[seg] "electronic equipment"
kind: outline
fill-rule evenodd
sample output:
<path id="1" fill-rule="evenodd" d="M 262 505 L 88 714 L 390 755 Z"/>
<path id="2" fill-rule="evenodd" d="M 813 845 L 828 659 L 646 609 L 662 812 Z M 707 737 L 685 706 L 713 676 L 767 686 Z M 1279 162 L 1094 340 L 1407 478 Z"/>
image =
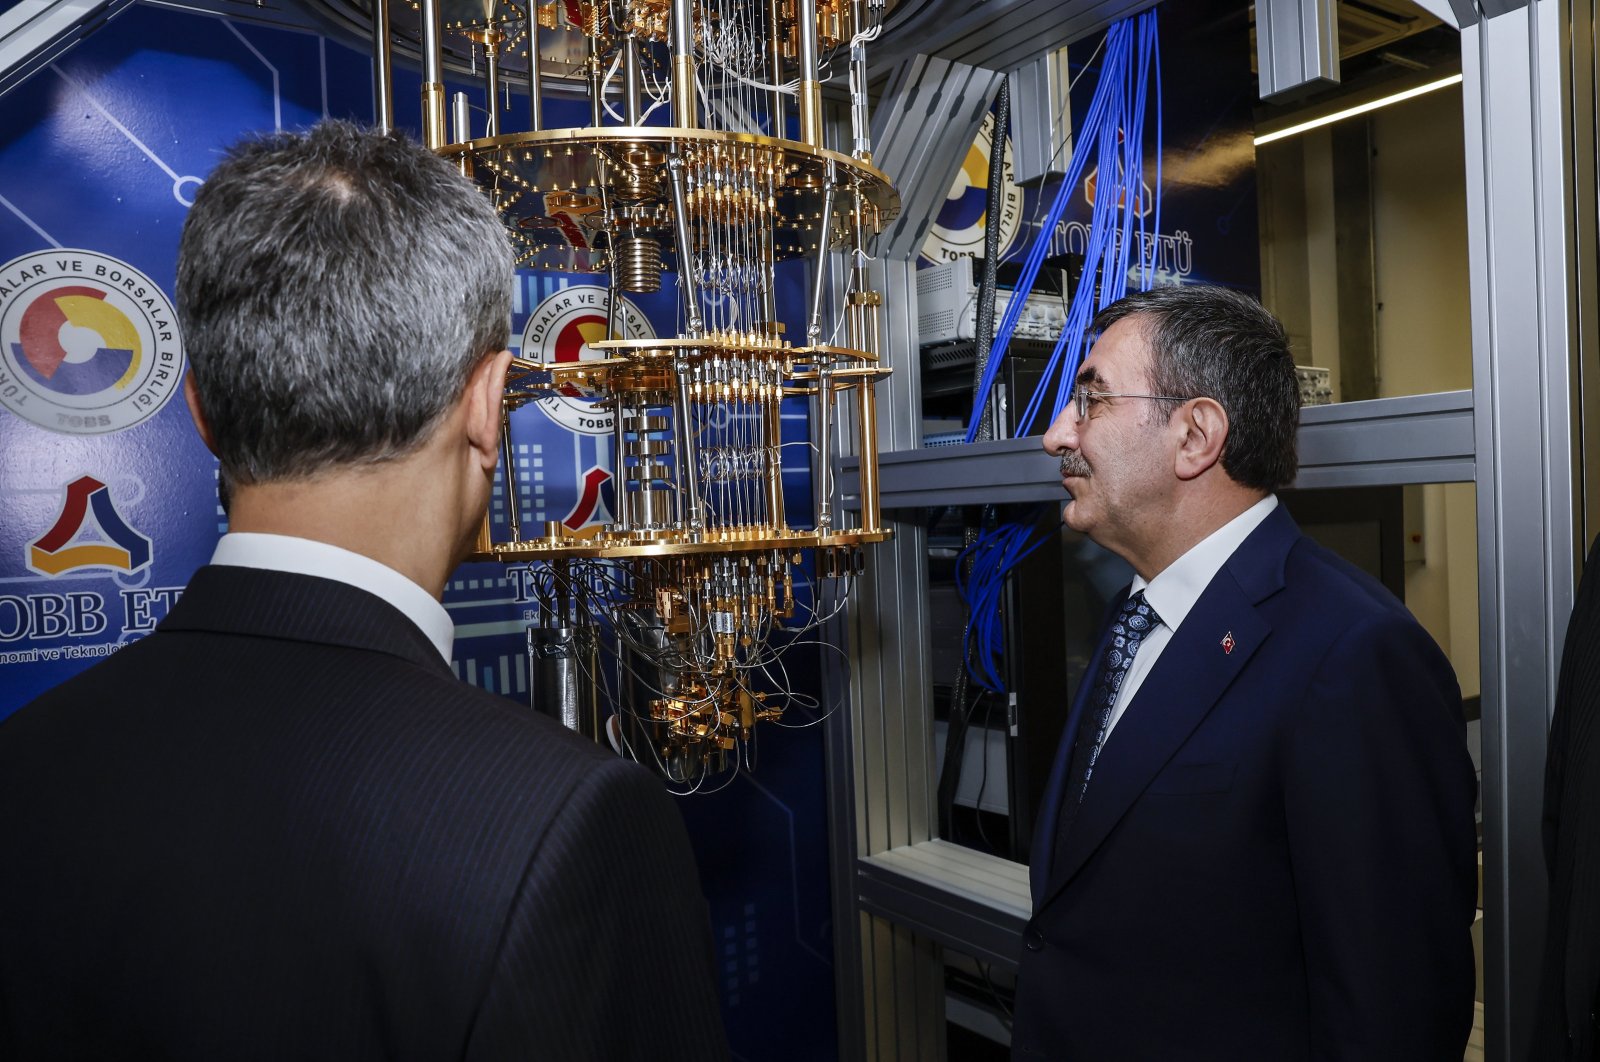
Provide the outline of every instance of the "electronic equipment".
<path id="1" fill-rule="evenodd" d="M 1331 384 L 1331 370 L 1325 367 L 1305 366 L 1296 366 L 1296 371 L 1302 407 L 1332 404 L 1333 399 Z"/>
<path id="2" fill-rule="evenodd" d="M 980 258 L 959 258 L 919 270 L 917 276 L 919 342 L 922 346 L 975 340 L 978 299 L 983 264 Z M 1065 278 L 1062 270 L 1045 268 L 1041 270 L 1025 303 L 1014 334 L 1016 338 L 1054 341 L 1066 324 Z M 1020 267 L 1002 263 L 997 287 L 995 313 L 997 323 L 1006 312 L 1012 296 L 1008 286 L 1015 284 Z"/>

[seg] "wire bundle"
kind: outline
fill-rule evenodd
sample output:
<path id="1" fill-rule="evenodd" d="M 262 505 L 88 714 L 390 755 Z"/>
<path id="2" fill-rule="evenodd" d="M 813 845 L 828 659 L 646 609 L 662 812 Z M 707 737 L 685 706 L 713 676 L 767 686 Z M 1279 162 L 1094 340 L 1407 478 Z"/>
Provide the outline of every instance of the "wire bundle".
<path id="1" fill-rule="evenodd" d="M 956 560 L 955 577 L 957 590 L 968 611 L 964 640 L 965 667 L 973 682 L 997 694 L 1007 693 L 999 672 L 998 661 L 1003 652 L 1002 597 L 1007 576 L 1016 565 L 1052 538 L 1054 529 L 1031 541 L 1037 520 L 1030 520 L 1005 524 L 982 531 L 974 542 L 961 551 Z"/>
<path id="2" fill-rule="evenodd" d="M 1040 411 L 1048 382 L 1060 371 L 1051 417 L 1058 417 L 1069 401 L 1089 325 L 1096 311 L 1124 296 L 1131 273 L 1142 291 L 1152 285 L 1160 231 L 1162 119 L 1157 13 L 1155 9 L 1111 25 L 1107 32 L 1102 70 L 1067 170 L 1027 258 L 991 348 L 1001 353 L 990 359 L 975 398 L 965 442 L 972 443 L 1001 362 L 1074 188 L 1078 187 L 1087 160 L 1093 155 L 1099 170 L 1083 270 L 1069 305 L 1067 318 L 1038 387 L 1018 423 L 1022 433 L 1030 430 Z M 1142 210 L 1145 127 L 1149 87 L 1155 87 L 1156 178 L 1150 212 Z M 1135 238 L 1138 244 L 1137 268 L 1129 268 Z M 1152 230 L 1146 231 L 1145 213 L 1152 217 Z"/>

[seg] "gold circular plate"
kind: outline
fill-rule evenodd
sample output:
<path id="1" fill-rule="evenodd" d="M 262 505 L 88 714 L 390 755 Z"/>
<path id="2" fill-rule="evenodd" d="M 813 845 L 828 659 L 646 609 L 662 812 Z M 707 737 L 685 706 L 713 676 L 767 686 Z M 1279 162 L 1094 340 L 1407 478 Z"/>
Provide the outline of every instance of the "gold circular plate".
<path id="1" fill-rule="evenodd" d="M 640 542 L 624 533 L 613 535 L 604 533 L 588 539 L 545 538 L 513 543 L 498 543 L 493 546 L 492 559 L 507 563 L 559 559 L 682 557 L 814 548 L 849 547 L 885 541 L 893 537 L 893 531 L 886 529 L 874 532 L 862 531 L 835 532 L 823 535 L 803 531 L 759 537 L 730 535 L 725 538 L 708 537 L 700 541 L 688 541 L 685 533 L 675 533 L 673 541 Z"/>

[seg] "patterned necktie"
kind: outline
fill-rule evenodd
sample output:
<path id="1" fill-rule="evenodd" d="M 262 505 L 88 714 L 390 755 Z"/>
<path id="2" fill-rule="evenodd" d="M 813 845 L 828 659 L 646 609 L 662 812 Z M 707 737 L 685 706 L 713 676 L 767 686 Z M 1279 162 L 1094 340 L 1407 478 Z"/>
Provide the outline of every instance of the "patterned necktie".
<path id="1" fill-rule="evenodd" d="M 1056 852 L 1060 850 L 1084 797 L 1095 766 L 1105 741 L 1117 696 L 1140 645 L 1161 620 L 1140 591 L 1126 601 L 1112 627 L 1101 661 L 1098 676 L 1085 707 L 1074 746 L 1057 835 Z"/>

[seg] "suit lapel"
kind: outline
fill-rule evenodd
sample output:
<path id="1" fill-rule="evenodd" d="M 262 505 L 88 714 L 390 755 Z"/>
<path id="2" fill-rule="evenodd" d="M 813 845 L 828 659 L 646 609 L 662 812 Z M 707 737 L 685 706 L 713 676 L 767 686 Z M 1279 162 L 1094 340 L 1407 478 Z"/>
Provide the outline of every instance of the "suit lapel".
<path id="1" fill-rule="evenodd" d="M 1174 635 L 1107 740 L 1071 830 L 1051 863 L 1035 859 L 1033 881 L 1036 913 L 1061 893 L 1153 780 L 1187 740 L 1271 634 L 1271 627 L 1255 606 L 1282 587 L 1287 555 L 1300 533 L 1281 505 L 1262 522 L 1214 577 Z M 1052 839 L 1061 795 L 1053 773 L 1054 798 L 1049 815 Z M 1038 887 L 1038 873 L 1043 871 L 1047 885 Z"/>

